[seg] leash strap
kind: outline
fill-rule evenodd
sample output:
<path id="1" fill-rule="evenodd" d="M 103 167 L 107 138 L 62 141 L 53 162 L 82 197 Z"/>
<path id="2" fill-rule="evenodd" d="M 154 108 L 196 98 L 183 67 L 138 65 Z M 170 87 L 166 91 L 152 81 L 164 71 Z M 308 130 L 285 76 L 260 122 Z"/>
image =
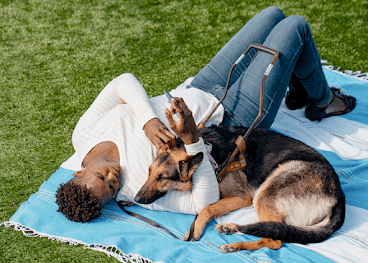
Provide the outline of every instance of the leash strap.
<path id="1" fill-rule="evenodd" d="M 241 169 L 243 169 L 246 165 L 244 154 L 245 150 L 245 141 L 249 136 L 251 132 L 255 127 L 259 121 L 262 115 L 264 98 L 264 84 L 266 79 L 273 67 L 279 55 L 279 52 L 273 49 L 260 44 L 255 44 L 250 45 L 247 49 L 238 59 L 232 67 L 230 71 L 224 95 L 215 108 L 205 120 L 204 122 L 199 125 L 199 129 L 200 128 L 204 127 L 205 122 L 206 122 L 219 105 L 224 99 L 228 90 L 231 76 L 233 70 L 236 65 L 243 59 L 245 55 L 250 49 L 254 48 L 259 50 L 273 55 L 273 59 L 267 68 L 262 79 L 260 86 L 260 97 L 259 110 L 258 114 L 252 124 L 248 129 L 244 136 L 239 136 L 236 142 L 237 146 L 232 154 L 225 163 L 225 164 L 218 168 L 216 172 L 218 182 L 221 182 L 224 175 L 228 172 L 232 172 Z M 232 162 L 235 157 L 239 152 L 239 161 Z"/>
<path id="2" fill-rule="evenodd" d="M 152 225 L 153 226 L 160 228 L 173 237 L 177 239 L 180 239 L 167 229 L 161 225 L 147 218 L 133 212 L 132 212 L 125 210 L 124 206 L 122 201 L 119 201 L 118 204 L 121 209 L 126 213 L 131 216 L 139 219 L 147 223 Z"/>

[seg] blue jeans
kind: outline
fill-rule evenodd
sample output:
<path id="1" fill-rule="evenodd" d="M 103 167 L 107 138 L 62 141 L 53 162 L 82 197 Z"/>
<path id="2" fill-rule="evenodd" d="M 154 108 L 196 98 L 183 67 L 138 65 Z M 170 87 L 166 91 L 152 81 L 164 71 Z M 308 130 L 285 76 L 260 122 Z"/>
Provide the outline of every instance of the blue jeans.
<path id="1" fill-rule="evenodd" d="M 259 43 L 279 51 L 279 56 L 265 82 L 265 91 L 263 113 L 257 127 L 269 128 L 273 122 L 284 96 L 291 77 L 292 73 L 300 80 L 310 97 L 318 104 L 326 103 L 330 97 L 330 91 L 323 72 L 319 54 L 313 39 L 308 23 L 303 17 L 297 16 L 286 17 L 281 10 L 276 7 L 269 7 L 250 19 L 238 32 L 193 79 L 192 86 L 213 94 L 220 100 L 223 96 L 229 72 L 234 63 L 250 44 Z M 230 87 L 223 103 L 225 114 L 223 122 L 223 126 L 250 126 L 258 114 L 260 85 L 264 74 L 274 55 L 251 49 L 238 65 L 234 69 L 230 82 Z"/>

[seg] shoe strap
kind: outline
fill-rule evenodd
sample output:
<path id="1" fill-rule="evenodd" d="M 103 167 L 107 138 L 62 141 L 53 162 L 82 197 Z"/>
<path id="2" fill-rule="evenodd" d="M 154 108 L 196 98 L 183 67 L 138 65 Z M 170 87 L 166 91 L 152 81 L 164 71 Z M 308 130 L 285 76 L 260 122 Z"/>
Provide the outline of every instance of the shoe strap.
<path id="1" fill-rule="evenodd" d="M 334 88 L 331 88 L 330 91 L 331 95 L 329 99 L 326 103 L 320 105 L 316 104 L 314 105 L 317 107 L 323 109 L 328 107 L 332 102 L 336 96 L 337 95 L 341 94 L 338 92 L 340 91 Z M 335 91 L 335 89 L 338 93 L 336 95 Z"/>

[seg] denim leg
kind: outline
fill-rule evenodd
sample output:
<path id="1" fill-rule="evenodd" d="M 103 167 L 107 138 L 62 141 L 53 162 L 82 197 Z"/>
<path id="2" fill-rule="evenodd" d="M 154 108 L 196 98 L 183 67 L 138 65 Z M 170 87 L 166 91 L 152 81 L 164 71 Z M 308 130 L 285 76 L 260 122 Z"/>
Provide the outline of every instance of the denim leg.
<path id="1" fill-rule="evenodd" d="M 245 52 L 249 45 L 253 43 L 263 43 L 275 25 L 286 17 L 281 10 L 276 7 L 269 7 L 256 15 L 247 22 L 225 45 L 215 56 L 194 78 L 192 82 L 192 85 L 207 92 L 211 92 L 214 87 L 219 85 L 225 88 L 230 69 L 241 54 Z M 230 87 L 234 83 L 247 67 L 257 51 L 251 50 L 238 66 L 234 69 L 230 83 Z"/>
<path id="2" fill-rule="evenodd" d="M 272 30 L 266 39 L 263 43 L 264 45 L 279 51 L 279 57 L 267 78 L 265 84 L 265 94 L 263 112 L 262 117 L 257 127 L 269 128 L 272 124 L 283 99 L 292 73 L 296 74 L 302 83 L 311 98 L 317 101 L 321 104 L 327 101 L 330 96 L 330 91 L 323 72 L 318 51 L 315 45 L 308 23 L 303 17 L 297 16 L 290 16 L 279 22 Z M 258 113 L 259 99 L 259 91 L 261 80 L 273 56 L 264 52 L 259 52 L 249 66 L 231 87 L 223 103 L 224 107 L 235 115 L 243 125 L 248 126 L 252 123 Z"/>
<path id="3" fill-rule="evenodd" d="M 229 71 L 234 62 L 250 43 L 260 43 L 279 51 L 279 56 L 265 83 L 265 97 L 262 117 L 257 127 L 269 128 L 273 122 L 285 93 L 292 73 L 296 75 L 306 89 L 311 98 L 315 100 L 318 104 L 322 104 L 329 99 L 330 93 L 322 68 L 319 55 L 312 36 L 309 25 L 305 19 L 299 16 L 291 16 L 286 19 L 279 8 L 272 7 L 263 11 L 250 20 L 229 42 L 202 71 L 198 73 L 192 83 L 196 87 L 209 92 L 216 85 L 225 86 Z M 240 64 L 235 68 L 231 81 L 231 86 L 225 99 L 222 103 L 226 111 L 223 125 L 250 126 L 258 113 L 260 84 L 264 74 L 273 56 L 264 52 L 258 52 L 254 50 L 249 57 L 244 58 Z M 220 99 L 224 93 L 224 89 L 216 91 L 216 96 Z M 254 34 L 258 37 L 254 37 L 247 34 Z"/>
<path id="4" fill-rule="evenodd" d="M 313 38 L 308 23 L 305 27 L 306 33 L 308 36 L 306 42 L 305 40 L 304 48 L 298 59 L 296 63 L 293 71 L 294 75 L 301 83 L 311 98 L 316 104 L 321 105 L 327 102 L 331 95 L 330 89 L 322 69 L 321 59 Z"/>

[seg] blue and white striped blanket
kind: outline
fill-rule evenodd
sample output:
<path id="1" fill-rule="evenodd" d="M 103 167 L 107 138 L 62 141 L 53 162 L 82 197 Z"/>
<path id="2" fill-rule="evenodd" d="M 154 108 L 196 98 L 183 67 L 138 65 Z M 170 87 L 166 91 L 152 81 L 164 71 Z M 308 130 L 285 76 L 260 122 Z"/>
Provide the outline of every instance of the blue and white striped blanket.
<path id="1" fill-rule="evenodd" d="M 27 236 L 46 237 L 76 245 L 80 244 L 87 248 L 103 252 L 123 262 L 133 261 L 138 262 L 156 261 L 171 262 L 329 262 L 368 262 L 368 80 L 367 76 L 350 76 L 325 68 L 324 70 L 329 83 L 340 88 L 345 92 L 357 98 L 357 108 L 350 113 L 339 117 L 333 117 L 317 122 L 312 122 L 305 118 L 303 110 L 289 111 L 283 103 L 272 129 L 305 142 L 323 154 L 331 163 L 337 172 L 347 200 L 346 220 L 342 228 L 326 241 L 317 244 L 301 245 L 285 243 L 281 249 L 276 251 L 265 248 L 253 252 L 245 251 L 227 254 L 223 254 L 218 250 L 219 246 L 231 242 L 256 240 L 256 237 L 245 235 L 220 235 L 214 229 L 215 219 L 208 225 L 202 238 L 196 242 L 186 242 L 174 239 L 163 231 L 146 223 L 125 214 L 114 201 L 110 201 L 104 208 L 101 216 L 90 223 L 77 223 L 69 221 L 61 214 L 56 212 L 55 191 L 60 183 L 68 181 L 76 169 L 76 154 L 68 160 L 33 194 L 19 208 L 9 221 L 1 223 L 8 227 L 13 226 L 16 230 L 21 231 Z M 147 217 L 163 225 L 182 238 L 192 223 L 194 216 L 164 212 L 155 212 L 135 206 L 126 208 Z M 216 222 L 236 222 L 246 224 L 258 219 L 252 208 L 244 208 L 217 219 Z"/>

